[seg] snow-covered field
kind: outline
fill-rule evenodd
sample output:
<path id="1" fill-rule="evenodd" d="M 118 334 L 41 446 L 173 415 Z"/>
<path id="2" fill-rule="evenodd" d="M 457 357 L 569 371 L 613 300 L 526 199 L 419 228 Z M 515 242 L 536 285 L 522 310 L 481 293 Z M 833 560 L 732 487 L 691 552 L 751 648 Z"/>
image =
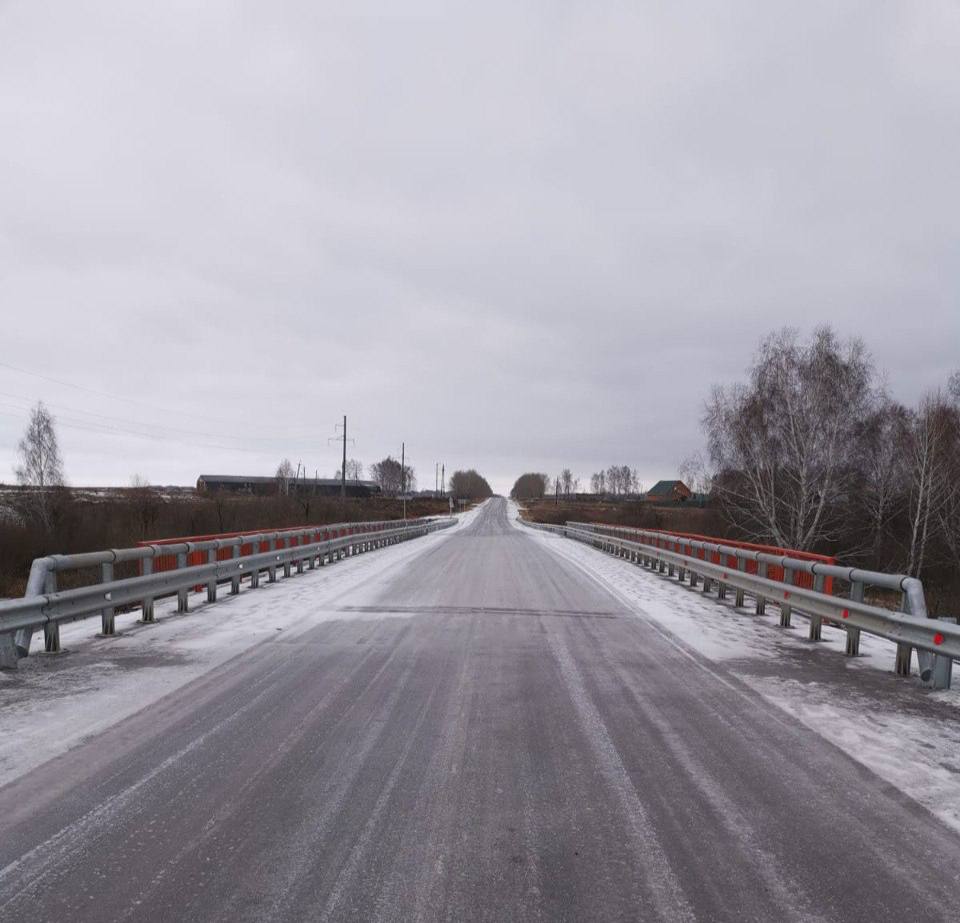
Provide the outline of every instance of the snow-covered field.
<path id="1" fill-rule="evenodd" d="M 862 634 L 860 658 L 844 657 L 845 636 L 842 630 L 824 627 L 822 643 L 806 641 L 807 620 L 795 615 L 795 627 L 786 631 L 778 626 L 779 613 L 774 605 L 764 617 L 734 607 L 731 599 L 720 601 L 678 583 L 581 543 L 515 524 L 525 532 L 596 580 L 634 612 L 667 630 L 677 641 L 713 661 L 721 663 L 762 696 L 795 717 L 960 831 L 960 689 L 933 692 L 922 688 L 916 677 L 905 679 L 894 674 L 895 644 Z M 518 519 L 518 509 L 511 503 L 511 521 Z"/>
<path id="2" fill-rule="evenodd" d="M 16 671 L 0 672 L 0 786 L 146 706 L 255 645 L 268 643 L 282 632 L 286 638 L 330 619 L 373 617 L 362 612 L 345 612 L 337 607 L 348 594 L 351 607 L 362 606 L 373 600 L 399 569 L 464 527 L 476 516 L 479 507 L 462 515 L 459 523 L 451 528 L 284 579 L 281 572 L 276 583 L 261 582 L 259 589 L 249 590 L 244 583 L 239 595 L 231 596 L 222 589 L 217 604 L 205 604 L 205 594 L 191 594 L 191 612 L 178 616 L 174 598 L 155 604 L 156 623 L 138 623 L 138 611 L 116 616 L 117 635 L 98 638 L 99 619 L 91 618 L 61 627 L 62 654 L 54 655 L 34 654 L 21 661 Z M 43 650 L 42 633 L 36 633 L 31 650 Z"/>

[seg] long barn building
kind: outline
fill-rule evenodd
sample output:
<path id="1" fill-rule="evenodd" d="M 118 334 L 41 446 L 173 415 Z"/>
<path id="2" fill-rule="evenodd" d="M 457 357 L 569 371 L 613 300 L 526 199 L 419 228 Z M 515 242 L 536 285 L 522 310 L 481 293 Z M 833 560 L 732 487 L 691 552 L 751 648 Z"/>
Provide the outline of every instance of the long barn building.
<path id="1" fill-rule="evenodd" d="M 261 476 L 217 475 L 201 474 L 197 481 L 197 491 L 201 493 L 226 492 L 253 495 L 267 495 L 281 492 L 281 483 L 277 477 Z M 299 478 L 286 481 L 283 487 L 290 493 L 307 493 L 325 496 L 340 496 L 341 480 L 331 478 Z M 346 494 L 351 497 L 367 497 L 380 494 L 380 486 L 372 481 L 347 480 L 346 485 Z"/>

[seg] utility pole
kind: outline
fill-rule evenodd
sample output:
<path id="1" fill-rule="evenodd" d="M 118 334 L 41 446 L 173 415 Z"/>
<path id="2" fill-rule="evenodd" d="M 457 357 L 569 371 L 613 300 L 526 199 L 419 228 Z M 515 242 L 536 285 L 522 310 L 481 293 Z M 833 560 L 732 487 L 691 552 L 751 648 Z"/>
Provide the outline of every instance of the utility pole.
<path id="1" fill-rule="evenodd" d="M 347 416 L 344 414 L 342 426 L 342 455 L 341 478 L 341 505 L 345 516 L 346 498 L 346 451 L 348 438 L 347 437 Z M 328 439 L 328 443 L 335 441 L 339 438 L 335 436 Z M 340 428 L 341 424 L 336 424 L 335 429 Z M 356 441 L 350 440 L 352 444 Z"/>
<path id="2" fill-rule="evenodd" d="M 441 496 L 445 495 L 445 462 L 441 469 Z"/>
<path id="3" fill-rule="evenodd" d="M 435 462 L 435 494 L 439 493 L 439 462 Z"/>
<path id="4" fill-rule="evenodd" d="M 346 457 L 347 435 L 347 418 L 344 414 L 343 421 L 343 439 L 342 458 L 341 481 L 341 498 L 345 504 L 346 494 Z"/>
<path id="5" fill-rule="evenodd" d="M 406 494 L 405 471 L 405 442 L 402 443 L 401 458 L 401 494 L 402 498 L 403 520 L 406 521 Z"/>

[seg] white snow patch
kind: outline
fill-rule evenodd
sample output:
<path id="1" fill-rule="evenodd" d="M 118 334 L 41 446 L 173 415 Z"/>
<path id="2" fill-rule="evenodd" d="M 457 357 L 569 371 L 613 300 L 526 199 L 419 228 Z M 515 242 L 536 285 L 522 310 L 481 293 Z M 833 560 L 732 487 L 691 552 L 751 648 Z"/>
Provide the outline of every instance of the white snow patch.
<path id="1" fill-rule="evenodd" d="M 712 661 L 723 662 L 740 680 L 931 811 L 956 830 L 960 830 L 960 689 L 933 692 L 922 689 L 916 679 L 905 681 L 894 674 L 895 644 L 863 633 L 860 658 L 844 658 L 845 631 L 824 625 L 822 642 L 814 644 L 806 640 L 808 620 L 794 613 L 794 629 L 780 629 L 778 607 L 770 605 L 764 617 L 733 607 L 732 598 L 723 602 L 638 566 L 581 543 L 513 523 L 516 527 L 596 580 L 634 612 L 661 625 L 688 646 Z M 850 670 L 864 675 L 852 692 L 844 674 Z M 519 519 L 519 508 L 511 502 L 510 520 Z"/>
<path id="2" fill-rule="evenodd" d="M 0 673 L 0 786 L 138 711 L 231 658 L 283 632 L 285 637 L 302 633 L 320 623 L 337 619 L 366 619 L 409 616 L 404 613 L 342 611 L 339 605 L 370 606 L 401 567 L 470 524 L 479 513 L 479 506 L 460 516 L 456 526 L 412 540 L 284 578 L 281 570 L 274 585 L 261 578 L 260 588 L 251 591 L 244 583 L 238 596 L 229 596 L 229 587 L 219 587 L 218 603 L 206 605 L 205 594 L 191 594 L 189 614 L 177 615 L 175 598 L 155 604 L 156 623 L 138 623 L 139 611 L 116 615 L 116 636 L 98 638 L 99 619 L 90 618 L 61 627 L 61 644 L 66 653 L 58 655 L 32 654 L 17 672 Z M 36 669 L 35 658 L 57 657 L 52 669 Z M 31 651 L 43 650 L 42 633 L 36 633 Z"/>

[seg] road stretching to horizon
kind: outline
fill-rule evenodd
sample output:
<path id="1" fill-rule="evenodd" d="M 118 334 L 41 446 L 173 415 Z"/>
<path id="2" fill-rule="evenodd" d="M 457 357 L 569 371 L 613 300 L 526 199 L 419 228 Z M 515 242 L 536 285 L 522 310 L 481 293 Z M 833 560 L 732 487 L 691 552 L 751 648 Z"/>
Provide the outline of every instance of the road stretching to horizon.
<path id="1" fill-rule="evenodd" d="M 507 520 L 507 503 L 494 498 L 471 523 L 413 559 L 359 620 L 345 601 L 345 617 L 249 651 L 0 790 L 0 919 L 12 921 L 515 920 L 956 920 L 960 901 L 960 838 L 923 809 L 718 667 L 693 654 Z"/>

